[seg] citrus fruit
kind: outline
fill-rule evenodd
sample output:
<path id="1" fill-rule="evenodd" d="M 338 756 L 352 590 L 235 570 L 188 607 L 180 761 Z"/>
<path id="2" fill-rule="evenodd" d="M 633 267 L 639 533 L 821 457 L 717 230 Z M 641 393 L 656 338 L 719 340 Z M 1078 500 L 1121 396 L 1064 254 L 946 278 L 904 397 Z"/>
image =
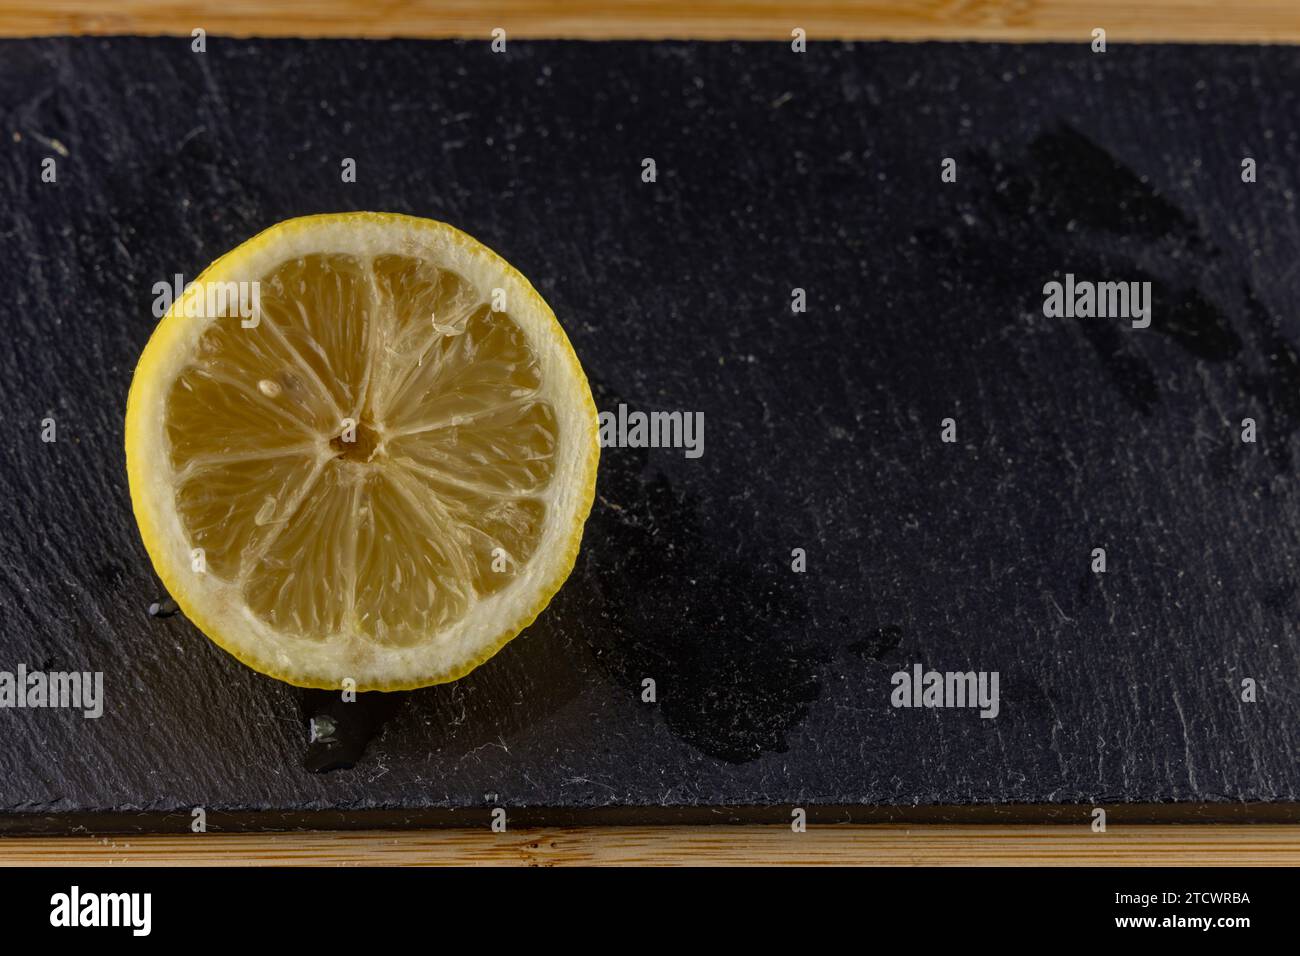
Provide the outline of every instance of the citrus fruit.
<path id="1" fill-rule="evenodd" d="M 303 687 L 405 690 L 458 678 L 485 661 L 538 616 L 572 570 L 593 496 L 598 454 L 596 411 L 583 370 L 551 310 L 524 277 L 485 246 L 445 223 L 392 214 L 352 213 L 297 218 L 275 225 L 216 261 L 177 300 L 158 324 L 136 368 L 127 404 L 126 457 L 132 503 L 146 549 L 163 583 L 187 616 L 218 645 L 260 672 Z"/>

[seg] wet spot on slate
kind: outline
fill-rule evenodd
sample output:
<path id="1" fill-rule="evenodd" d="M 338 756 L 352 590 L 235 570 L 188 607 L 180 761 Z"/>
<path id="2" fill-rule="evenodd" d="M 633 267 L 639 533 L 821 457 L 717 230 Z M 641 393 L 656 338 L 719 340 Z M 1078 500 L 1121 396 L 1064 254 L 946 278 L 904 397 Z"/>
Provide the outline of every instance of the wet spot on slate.
<path id="1" fill-rule="evenodd" d="M 1042 283 L 1071 271 L 1080 279 L 1152 282 L 1153 313 L 1150 331 L 1196 360 L 1224 363 L 1230 379 L 1226 384 L 1263 409 L 1253 416 L 1268 426 L 1262 447 L 1279 472 L 1290 470 L 1290 437 L 1300 429 L 1300 351 L 1280 332 L 1280 325 L 1248 284 L 1241 284 L 1241 298 L 1219 303 L 1195 284 L 1218 270 L 1222 251 L 1202 234 L 1195 220 L 1135 171 L 1076 129 L 1065 125 L 1036 135 L 1013 159 L 978 148 L 967 153 L 963 162 L 981 188 L 956 199 L 941 191 L 939 202 L 961 203 L 943 212 L 944 225 L 918 228 L 914 238 L 923 251 L 961 273 L 961 286 L 980 298 L 1040 314 Z M 1161 399 L 1144 337 L 1121 320 L 1077 319 L 1077 327 L 1089 344 L 1113 388 L 1136 412 L 1151 415 Z M 1211 476 L 1225 482 L 1233 476 L 1238 448 L 1209 452 L 1206 465 Z M 1187 363 L 1180 368 L 1190 376 L 1196 367 Z"/>
<path id="2" fill-rule="evenodd" d="M 378 750 L 390 755 L 436 750 L 447 756 L 462 758 L 487 745 L 508 749 L 516 735 L 538 729 L 554 713 L 579 696 L 587 679 L 581 668 L 582 653 L 562 622 L 596 616 L 597 596 L 572 577 L 536 622 L 471 673 L 456 681 L 412 691 L 358 694 L 354 702 L 344 703 L 338 691 L 302 691 L 301 708 L 305 748 L 304 767 L 317 773 L 375 764 Z M 332 739 L 309 741 L 312 719 L 327 718 L 333 728 Z"/>
<path id="3" fill-rule="evenodd" d="M 1279 614 L 1287 613 L 1293 606 L 1297 590 L 1297 582 L 1293 579 L 1288 579 L 1272 586 L 1261 589 L 1260 598 L 1261 602 L 1267 610 Z"/>
<path id="4" fill-rule="evenodd" d="M 1072 127 L 1064 126 L 1040 135 L 1029 144 L 1028 153 L 1033 162 L 1033 181 L 1040 189 L 1032 194 L 1038 199 L 1041 213 L 1050 218 L 1055 228 L 1063 231 L 1073 223 L 1121 235 L 1158 239 L 1176 236 L 1191 241 L 1197 238 L 1196 225 L 1178 207 L 1155 192 L 1138 174 Z"/>
<path id="5" fill-rule="evenodd" d="M 1113 322 L 1087 318 L 1076 319 L 1085 338 L 1091 345 L 1113 386 L 1130 405 L 1144 414 L 1150 415 L 1159 397 L 1154 370 L 1146 360 L 1133 352 L 1133 343 L 1125 337 L 1125 332 Z M 1105 275 L 1104 271 L 1097 269 L 1088 274 Z"/>
<path id="6" fill-rule="evenodd" d="M 656 680 L 657 704 L 667 727 L 682 740 L 712 756 L 737 764 L 786 749 L 786 732 L 803 720 L 820 690 L 817 672 L 822 656 L 805 633 L 806 608 L 796 575 L 780 575 L 763 555 L 737 554 L 736 543 L 762 539 L 759 533 L 715 524 L 699 512 L 691 496 L 673 488 L 664 476 L 647 473 L 648 453 L 643 449 L 620 448 L 603 451 L 595 503 L 575 575 L 595 584 L 601 594 L 601 618 L 587 631 L 600 668 L 639 701 L 644 677 Z M 596 386 L 598 408 L 614 407 L 622 400 Z"/>
<path id="7" fill-rule="evenodd" d="M 375 693 L 359 693 L 354 701 L 345 701 L 339 691 L 304 690 L 301 699 L 301 714 L 308 727 L 309 738 L 303 764 L 308 771 L 317 772 L 351 768 L 359 762 L 371 740 L 378 735 L 384 724 L 402 702 L 403 694 Z"/>
<path id="8" fill-rule="evenodd" d="M 894 624 L 890 624 L 876 629 L 868 638 L 849 644 L 849 649 L 867 661 L 880 661 L 887 655 L 899 647 L 903 633 L 901 626 Z"/>
<path id="9" fill-rule="evenodd" d="M 1233 358 L 1240 353 L 1243 343 L 1222 312 L 1196 289 L 1183 290 L 1176 295 L 1157 283 L 1153 283 L 1152 297 L 1160 306 L 1154 310 L 1151 328 L 1171 338 L 1181 347 L 1194 356 L 1212 361 L 1222 361 Z"/>

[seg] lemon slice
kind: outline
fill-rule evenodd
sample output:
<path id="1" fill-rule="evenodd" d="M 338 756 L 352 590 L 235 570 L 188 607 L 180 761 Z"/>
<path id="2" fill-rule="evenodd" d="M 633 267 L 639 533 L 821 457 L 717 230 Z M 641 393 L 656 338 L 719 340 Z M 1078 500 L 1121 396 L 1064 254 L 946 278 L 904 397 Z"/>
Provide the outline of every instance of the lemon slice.
<path id="1" fill-rule="evenodd" d="M 356 213 L 299 218 L 275 225 L 215 262 L 190 286 L 157 326 L 137 366 L 126 409 L 126 457 L 133 506 L 146 548 L 162 581 L 189 618 L 218 645 L 260 672 L 300 686 L 392 691 L 454 680 L 485 661 L 538 616 L 572 570 L 594 493 L 598 451 L 596 411 L 583 370 L 549 306 L 516 270 L 477 241 L 446 224 L 400 215 Z"/>

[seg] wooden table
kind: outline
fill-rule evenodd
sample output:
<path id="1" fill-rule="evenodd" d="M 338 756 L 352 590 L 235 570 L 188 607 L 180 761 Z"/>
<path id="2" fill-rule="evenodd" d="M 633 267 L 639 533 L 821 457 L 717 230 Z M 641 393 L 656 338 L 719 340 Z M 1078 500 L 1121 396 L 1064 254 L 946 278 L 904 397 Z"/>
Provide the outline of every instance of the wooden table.
<path id="1" fill-rule="evenodd" d="M 1300 866 L 1300 826 L 1116 826 L 1099 835 L 1085 826 L 1036 826 L 825 826 L 798 835 L 785 826 L 623 827 L 522 830 L 496 835 L 487 830 L 368 831 L 230 835 L 191 835 L 92 837 L 13 837 L 0 840 L 0 865 L 482 865 L 489 866 L 624 865 L 752 865 L 777 862 L 801 865 L 1029 865 Z"/>
<path id="2" fill-rule="evenodd" d="M 116 0 L 111 5 L 93 0 L 0 0 L 0 35 L 103 34 L 188 34 L 197 26 L 211 33 L 274 36 L 349 36 L 488 37 L 495 26 L 516 37 L 611 38 L 784 39 L 796 25 L 813 38 L 896 39 L 1083 40 L 1097 27 L 1106 28 L 1109 41 L 1294 42 L 1300 39 L 1300 16 L 1291 0 L 1148 0 L 1140 5 L 1123 0 L 1005 0 L 957 3 L 939 0 L 826 0 L 813 6 L 784 0 L 701 0 L 654 3 L 637 0 L 570 2 L 563 0 L 420 0 L 387 6 L 351 0 L 226 0 L 217 4 L 177 0 Z"/>
<path id="3" fill-rule="evenodd" d="M 776 0 L 709 0 L 651 5 L 631 0 L 576 4 L 557 0 L 419 0 L 386 8 L 353 0 L 230 0 L 209 4 L 179 0 L 119 0 L 109 9 L 96 0 L 0 0 L 0 36 L 91 34 L 189 34 L 198 26 L 214 34 L 280 36 L 487 37 L 500 26 L 512 37 L 591 38 L 785 39 L 799 26 L 813 39 L 979 40 L 1087 42 L 1094 27 L 1105 28 L 1109 43 L 1148 41 L 1233 42 L 1300 42 L 1300 13 L 1292 0 L 1148 0 L 1139 6 L 1122 0 L 1010 0 L 957 4 L 934 0 L 901 4 L 887 0 L 828 0 L 809 9 Z M 13 837 L 0 839 L 0 864 L 233 865 L 247 864 L 366 865 L 764 864 L 1019 865 L 1300 865 L 1300 825 L 1222 826 L 1114 826 L 1101 835 L 1084 826 L 826 826 L 797 835 L 784 826 L 541 829 L 495 835 L 484 830 L 311 832 L 261 835 L 184 835 L 112 837 Z"/>

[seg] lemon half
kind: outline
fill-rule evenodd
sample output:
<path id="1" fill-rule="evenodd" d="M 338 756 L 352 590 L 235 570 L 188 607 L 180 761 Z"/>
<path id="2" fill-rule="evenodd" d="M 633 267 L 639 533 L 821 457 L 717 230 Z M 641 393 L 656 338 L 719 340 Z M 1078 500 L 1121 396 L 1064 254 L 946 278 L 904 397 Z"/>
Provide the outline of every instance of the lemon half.
<path id="1" fill-rule="evenodd" d="M 454 680 L 486 660 L 537 617 L 571 572 L 593 498 L 599 449 L 596 410 L 580 363 L 550 308 L 522 275 L 479 242 L 447 224 L 401 215 L 353 213 L 296 218 L 273 226 L 216 261 L 188 288 L 157 326 L 137 365 L 127 404 L 125 435 L 130 495 L 146 549 L 162 581 L 187 616 L 214 642 L 254 669 L 294 685 L 392 691 Z"/>

